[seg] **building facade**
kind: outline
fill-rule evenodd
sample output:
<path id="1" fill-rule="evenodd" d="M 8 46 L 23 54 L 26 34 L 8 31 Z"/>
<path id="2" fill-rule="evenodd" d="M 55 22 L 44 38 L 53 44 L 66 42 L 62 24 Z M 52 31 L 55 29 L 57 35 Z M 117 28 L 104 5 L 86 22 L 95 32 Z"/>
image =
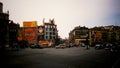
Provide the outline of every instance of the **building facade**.
<path id="1" fill-rule="evenodd" d="M 38 42 L 41 40 L 45 40 L 44 37 L 44 26 L 42 25 L 40 26 L 38 26 Z"/>
<path id="2" fill-rule="evenodd" d="M 58 33 L 57 26 L 55 23 L 54 18 L 52 21 L 50 18 L 49 22 L 45 22 L 43 19 L 44 32 L 44 39 L 47 40 L 54 40 L 58 37 Z"/>
<path id="3" fill-rule="evenodd" d="M 24 21 L 23 24 L 23 29 L 24 33 L 23 36 L 24 34 L 23 39 L 27 41 L 28 41 L 29 44 L 39 44 L 43 46 L 44 47 L 46 47 L 50 45 L 48 44 L 53 44 L 54 42 L 58 37 L 58 33 L 57 26 L 54 21 L 54 18 L 52 21 L 50 18 L 49 22 L 45 22 L 43 19 L 43 25 L 38 26 L 36 21 Z"/>
<path id="4" fill-rule="evenodd" d="M 108 33 L 107 37 L 108 37 L 107 41 L 110 42 L 119 42 L 120 40 L 120 26 L 116 26 L 112 25 L 110 26 L 105 26 L 104 29 L 108 31 Z"/>
<path id="5" fill-rule="evenodd" d="M 39 44 L 40 42 L 43 46 L 47 47 L 51 47 L 53 44 L 58 43 L 56 41 L 58 38 L 58 34 L 57 25 L 55 23 L 54 19 L 50 20 L 52 19 L 49 19 L 49 22 L 45 22 L 45 19 L 43 19 L 43 26 L 40 26 L 38 30 L 39 32 L 39 37 L 38 35 L 39 40 Z"/>
<path id="6" fill-rule="evenodd" d="M 82 43 L 87 44 L 87 40 L 91 39 L 89 37 L 89 29 L 88 28 L 84 26 L 85 27 L 78 26 L 74 28 L 69 34 L 69 40 L 71 43 L 80 44 Z"/>
<path id="7" fill-rule="evenodd" d="M 109 43 L 107 42 L 112 43 L 116 43 L 114 42 L 120 43 L 119 40 L 120 42 L 120 26 L 116 26 L 110 25 L 111 26 L 106 26 L 94 27 L 89 29 L 84 27 L 75 27 L 71 32 L 70 30 L 69 37 L 70 42 L 77 43 L 85 42 L 84 43 L 86 42 L 84 41 L 88 39 L 89 41 L 89 45 L 93 46 L 92 45 L 94 46 L 94 44 L 98 44 Z"/>
<path id="8" fill-rule="evenodd" d="M 0 37 L 1 35 L 0 42 L 0 48 L 3 49 L 6 47 L 4 46 L 9 44 L 9 26 L 8 28 L 9 24 L 9 12 L 5 13 L 3 13 L 3 5 L 0 1 Z"/>
<path id="9" fill-rule="evenodd" d="M 24 40 L 28 41 L 29 44 L 37 44 L 37 32 L 38 34 L 37 30 L 38 32 L 37 25 L 37 21 L 24 21 L 23 24 L 23 32 L 24 30 L 23 39 Z"/>
<path id="10" fill-rule="evenodd" d="M 20 25 L 15 23 L 12 21 L 10 21 L 9 26 L 9 45 L 12 46 L 14 45 L 12 44 L 18 43 L 18 31 L 20 27 Z"/>
<path id="11" fill-rule="evenodd" d="M 90 29 L 91 31 L 92 41 L 91 39 L 92 43 L 105 43 L 110 42 L 108 43 L 113 43 L 117 42 L 117 44 L 120 40 L 120 34 L 119 29 L 120 31 L 120 26 L 117 26 L 112 25 L 108 26 L 96 27 Z"/>

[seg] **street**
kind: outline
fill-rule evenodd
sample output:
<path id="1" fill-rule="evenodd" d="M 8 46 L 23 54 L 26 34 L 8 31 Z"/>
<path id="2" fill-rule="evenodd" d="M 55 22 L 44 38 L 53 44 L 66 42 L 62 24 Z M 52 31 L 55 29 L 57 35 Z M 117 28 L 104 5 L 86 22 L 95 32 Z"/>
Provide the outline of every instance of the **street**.
<path id="1" fill-rule="evenodd" d="M 10 51 L 6 53 L 1 54 L 0 57 L 1 62 L 0 60 L 0 66 L 4 68 L 112 68 L 113 65 L 114 67 L 116 60 L 117 60 L 119 56 L 114 53 L 108 52 L 110 51 L 105 51 L 104 49 L 98 50 L 96 50 L 92 47 L 88 50 L 87 51 L 85 47 L 75 47 L 71 48 L 59 49 L 51 48 L 37 49 L 25 48 L 27 49 L 22 49 L 18 51 Z"/>

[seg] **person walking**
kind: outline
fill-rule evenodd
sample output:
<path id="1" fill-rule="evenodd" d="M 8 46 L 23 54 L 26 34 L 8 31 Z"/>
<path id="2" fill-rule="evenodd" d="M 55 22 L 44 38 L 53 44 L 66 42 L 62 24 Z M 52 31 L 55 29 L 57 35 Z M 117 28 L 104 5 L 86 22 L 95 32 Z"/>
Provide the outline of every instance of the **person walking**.
<path id="1" fill-rule="evenodd" d="M 86 39 L 86 48 L 87 50 L 90 49 L 88 37 Z"/>

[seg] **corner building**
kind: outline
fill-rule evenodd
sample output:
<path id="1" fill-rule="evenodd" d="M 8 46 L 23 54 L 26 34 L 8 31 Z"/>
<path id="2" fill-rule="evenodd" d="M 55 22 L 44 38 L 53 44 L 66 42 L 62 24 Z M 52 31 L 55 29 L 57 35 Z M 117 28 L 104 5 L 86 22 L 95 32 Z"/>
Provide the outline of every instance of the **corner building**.
<path id="1" fill-rule="evenodd" d="M 85 27 L 78 26 L 74 28 L 69 34 L 69 40 L 71 43 L 80 44 L 82 43 L 86 44 L 88 44 L 85 42 L 88 42 L 86 41 L 90 39 L 89 36 L 90 38 L 89 33 L 89 29 L 88 28 L 84 26 Z"/>
<path id="2" fill-rule="evenodd" d="M 57 26 L 54 21 L 54 18 L 52 21 L 50 18 L 49 22 L 45 22 L 43 19 L 44 32 L 44 39 L 47 40 L 54 40 L 58 37 L 58 33 Z"/>
<path id="3" fill-rule="evenodd" d="M 40 44 L 44 47 L 49 47 L 54 46 L 52 45 L 56 43 L 56 39 L 58 38 L 58 34 L 57 25 L 55 23 L 54 19 L 50 20 L 52 19 L 49 19 L 49 22 L 45 22 L 45 19 L 43 19 L 43 25 L 39 26 L 38 29 L 38 40 L 39 44 Z"/>
<path id="4" fill-rule="evenodd" d="M 0 40 L 0 49 L 3 49 L 4 50 L 6 44 L 7 46 L 9 43 L 9 12 L 5 13 L 3 13 L 3 5 L 0 1 L 0 37 L 1 35 Z"/>

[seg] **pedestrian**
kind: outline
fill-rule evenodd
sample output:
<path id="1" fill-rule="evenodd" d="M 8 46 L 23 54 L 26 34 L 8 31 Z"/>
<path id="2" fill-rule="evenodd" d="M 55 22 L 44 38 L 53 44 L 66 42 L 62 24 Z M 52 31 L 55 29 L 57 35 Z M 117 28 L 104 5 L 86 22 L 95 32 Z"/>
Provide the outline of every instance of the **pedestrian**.
<path id="1" fill-rule="evenodd" d="M 89 45 L 86 45 L 86 48 L 87 50 L 91 48 L 90 47 Z"/>
<path id="2" fill-rule="evenodd" d="M 86 49 L 90 49 L 89 42 L 87 38 L 86 43 Z"/>

